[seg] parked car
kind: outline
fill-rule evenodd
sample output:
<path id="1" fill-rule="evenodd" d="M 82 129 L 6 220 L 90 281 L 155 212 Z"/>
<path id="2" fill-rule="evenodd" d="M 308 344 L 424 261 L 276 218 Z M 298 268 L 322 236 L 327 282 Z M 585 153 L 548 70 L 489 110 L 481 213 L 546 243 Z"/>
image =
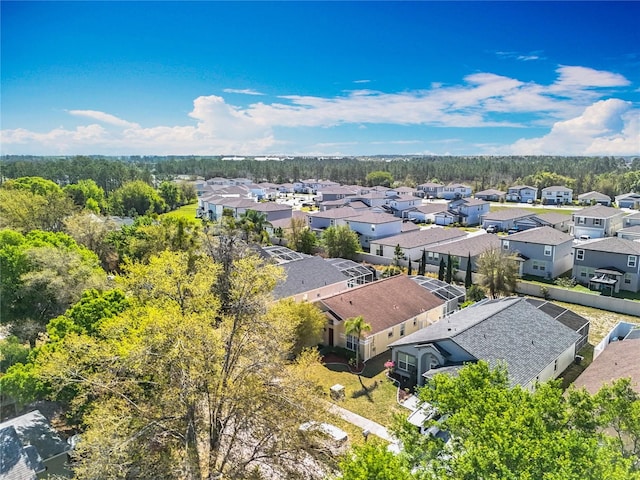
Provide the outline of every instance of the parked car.
<path id="1" fill-rule="evenodd" d="M 490 225 L 486 228 L 486 232 L 489 233 L 494 234 L 492 233 L 497 233 L 497 229 L 494 225 Z"/>

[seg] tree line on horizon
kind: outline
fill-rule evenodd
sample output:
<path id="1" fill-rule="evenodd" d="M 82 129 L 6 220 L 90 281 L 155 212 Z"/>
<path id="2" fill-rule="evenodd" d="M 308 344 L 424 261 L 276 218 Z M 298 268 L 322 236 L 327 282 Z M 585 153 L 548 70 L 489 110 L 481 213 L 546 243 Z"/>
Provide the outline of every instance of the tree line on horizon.
<path id="1" fill-rule="evenodd" d="M 527 184 L 541 188 L 555 184 L 565 185 L 580 193 L 596 190 L 611 196 L 640 190 L 640 157 L 630 162 L 614 157 L 519 156 L 470 156 L 466 157 L 446 156 L 408 157 L 389 162 L 371 157 L 364 159 L 353 158 L 325 159 L 299 157 L 278 161 L 260 161 L 249 159 L 238 161 L 226 161 L 218 157 L 202 157 L 150 156 L 121 158 L 96 156 L 43 157 L 22 156 L 3 156 L 0 162 L 3 180 L 31 176 L 39 176 L 53 181 L 61 186 L 92 178 L 107 194 L 129 181 L 138 180 L 153 184 L 182 175 L 207 178 L 218 177 L 246 177 L 258 182 L 286 183 L 311 178 L 331 180 L 343 184 L 367 185 L 367 175 L 378 171 L 389 172 L 395 184 L 414 187 L 422 183 L 433 181 L 444 183 L 458 182 L 468 184 L 476 191 L 492 188 L 504 190 L 513 184 Z"/>

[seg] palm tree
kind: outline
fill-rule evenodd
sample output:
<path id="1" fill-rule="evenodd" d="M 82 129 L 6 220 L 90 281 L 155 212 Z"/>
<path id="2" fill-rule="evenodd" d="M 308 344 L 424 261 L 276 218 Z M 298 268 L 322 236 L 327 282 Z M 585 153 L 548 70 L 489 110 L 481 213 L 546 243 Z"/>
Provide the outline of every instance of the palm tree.
<path id="1" fill-rule="evenodd" d="M 272 225 L 267 220 L 266 214 L 248 208 L 240 217 L 240 224 L 242 229 L 245 233 L 245 241 L 254 240 L 260 243 L 264 243 L 265 239 L 267 236 L 265 228 Z"/>
<path id="2" fill-rule="evenodd" d="M 363 333 L 366 332 L 371 331 L 371 325 L 365 322 L 363 316 L 358 316 L 346 320 L 344 324 L 345 334 L 350 335 L 356 338 L 356 344 L 355 348 L 356 356 L 356 364 L 358 367 L 360 363 L 359 359 L 359 355 L 360 339 Z"/>
<path id="3" fill-rule="evenodd" d="M 493 248 L 484 252 L 478 257 L 477 268 L 478 273 L 482 275 L 481 280 L 481 284 L 488 289 L 490 296 L 495 299 L 502 295 L 509 295 L 515 290 L 518 267 L 517 263 L 513 255 L 508 254 L 497 248 Z"/>

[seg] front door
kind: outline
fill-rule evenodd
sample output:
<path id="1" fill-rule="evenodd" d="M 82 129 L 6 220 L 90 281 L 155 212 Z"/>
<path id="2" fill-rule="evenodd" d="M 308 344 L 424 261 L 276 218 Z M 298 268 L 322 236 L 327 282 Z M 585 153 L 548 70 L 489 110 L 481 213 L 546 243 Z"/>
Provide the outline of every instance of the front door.
<path id="1" fill-rule="evenodd" d="M 328 331 L 328 345 L 330 346 L 334 346 L 334 330 L 331 328 L 329 328 Z"/>

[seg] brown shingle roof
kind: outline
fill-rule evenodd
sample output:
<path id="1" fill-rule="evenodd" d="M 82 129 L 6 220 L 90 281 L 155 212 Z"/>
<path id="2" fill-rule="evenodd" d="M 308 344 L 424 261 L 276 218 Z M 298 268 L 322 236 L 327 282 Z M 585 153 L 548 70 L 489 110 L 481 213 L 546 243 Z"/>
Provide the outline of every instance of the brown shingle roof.
<path id="1" fill-rule="evenodd" d="M 420 314 L 443 305 L 444 301 L 429 292 L 405 275 L 398 275 L 390 278 L 378 281 L 354 288 L 344 293 L 320 301 L 342 321 L 358 316 L 362 316 L 366 322 L 370 324 L 372 328 L 369 334 L 377 333 L 399 324 Z"/>
<path id="2" fill-rule="evenodd" d="M 636 391 L 640 393 L 640 339 L 626 339 L 622 341 L 610 343 L 603 351 L 576 380 L 574 384 L 577 388 L 584 387 L 592 394 L 596 393 L 605 383 L 610 383 L 620 378 L 631 377 L 632 386 Z"/>
<path id="3" fill-rule="evenodd" d="M 465 257 L 468 255 L 474 257 L 491 248 L 501 248 L 501 240 L 497 235 L 489 234 L 482 234 L 451 242 L 434 247 L 429 247 L 428 250 L 442 254 L 450 254 L 454 256 Z"/>

